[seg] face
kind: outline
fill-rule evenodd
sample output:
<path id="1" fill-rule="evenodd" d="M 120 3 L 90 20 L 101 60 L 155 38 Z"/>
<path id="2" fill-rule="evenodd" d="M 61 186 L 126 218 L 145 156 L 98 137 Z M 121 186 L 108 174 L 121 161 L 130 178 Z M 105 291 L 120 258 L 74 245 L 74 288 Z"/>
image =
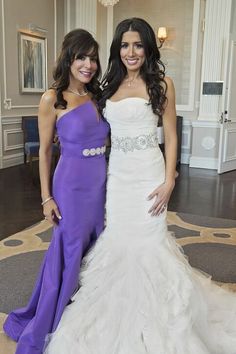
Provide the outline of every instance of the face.
<path id="1" fill-rule="evenodd" d="M 121 43 L 120 54 L 121 60 L 127 69 L 127 71 L 139 71 L 145 60 L 145 53 L 144 49 L 139 33 L 134 31 L 128 31 L 123 34 Z"/>
<path id="2" fill-rule="evenodd" d="M 70 68 L 70 80 L 73 80 L 78 81 L 82 84 L 86 84 L 89 83 L 95 74 L 97 70 L 98 66 L 97 65 L 97 57 L 92 56 L 88 54 L 84 56 L 80 56 L 73 61 Z"/>

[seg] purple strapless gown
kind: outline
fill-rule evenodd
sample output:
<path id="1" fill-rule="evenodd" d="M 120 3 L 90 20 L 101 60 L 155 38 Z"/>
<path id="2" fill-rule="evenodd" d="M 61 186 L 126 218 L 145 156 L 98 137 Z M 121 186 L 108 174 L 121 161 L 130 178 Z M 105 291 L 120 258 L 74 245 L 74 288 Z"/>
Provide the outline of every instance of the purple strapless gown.
<path id="1" fill-rule="evenodd" d="M 26 307 L 11 312 L 4 323 L 4 329 L 7 335 L 18 342 L 16 354 L 42 354 L 47 334 L 52 332 L 56 329 L 64 309 L 77 287 L 81 261 L 83 256 L 102 231 L 104 227 L 104 214 L 106 179 L 106 164 L 103 147 L 109 131 L 108 123 L 99 118 L 94 105 L 91 101 L 87 102 L 65 113 L 57 122 L 57 130 L 61 145 L 61 156 L 54 174 L 53 187 L 53 194 L 63 218 L 54 229 L 52 240 L 43 262 L 31 299 Z"/>

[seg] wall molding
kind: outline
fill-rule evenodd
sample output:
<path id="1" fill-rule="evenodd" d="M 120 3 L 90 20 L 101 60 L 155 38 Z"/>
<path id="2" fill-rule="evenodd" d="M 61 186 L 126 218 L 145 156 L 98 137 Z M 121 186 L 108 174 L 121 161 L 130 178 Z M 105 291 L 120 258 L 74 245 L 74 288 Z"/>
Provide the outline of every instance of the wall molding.
<path id="1" fill-rule="evenodd" d="M 54 0 L 54 61 L 56 61 L 57 57 L 57 0 Z M 46 57 L 46 61 L 47 63 L 47 59 Z M 45 81 L 48 82 L 48 81 L 49 80 Z"/>
<path id="2" fill-rule="evenodd" d="M 191 148 L 192 130 L 192 124 L 191 120 L 185 119 L 183 119 L 182 134 L 181 156 L 181 164 L 189 164 L 189 162 L 191 154 Z"/>
<path id="3" fill-rule="evenodd" d="M 65 0 L 64 3 L 65 22 L 64 23 L 64 32 L 65 34 L 69 32 L 71 29 L 71 1 L 69 0 Z"/>
<path id="4" fill-rule="evenodd" d="M 194 0 L 193 18 L 192 25 L 191 51 L 190 75 L 189 86 L 189 91 L 188 104 L 184 105 L 176 105 L 176 109 L 179 111 L 192 111 L 194 110 L 194 106 L 196 79 L 197 57 L 197 48 L 199 33 L 200 10 L 200 0 Z"/>
<path id="5" fill-rule="evenodd" d="M 187 120 L 183 120 L 182 133 L 182 138 L 184 134 L 186 136 L 186 141 L 187 141 L 184 145 L 183 142 L 181 148 L 184 149 L 190 149 L 191 147 L 192 124 L 191 121 Z M 185 140 L 185 139 L 181 139 L 184 140 Z"/>
<path id="6" fill-rule="evenodd" d="M 223 95 L 204 95 L 202 92 L 203 82 L 210 82 L 225 81 L 226 77 L 226 70 L 225 70 L 228 57 L 228 38 L 230 31 L 231 8 L 232 0 L 207 0 L 206 3 L 205 26 L 203 46 L 202 64 L 201 85 L 199 115 L 199 119 L 216 120 L 218 120 L 222 110 L 222 99 L 224 99 L 224 92 Z M 225 84 L 223 84 L 223 92 L 225 89 Z M 218 35 L 216 41 L 216 33 Z"/>
<path id="7" fill-rule="evenodd" d="M 199 115 L 197 119 L 199 120 L 197 121 L 202 121 L 217 122 L 220 120 L 220 112 L 216 113 L 204 113 L 204 115 Z M 213 97 L 212 100 L 214 99 Z"/>
<path id="8" fill-rule="evenodd" d="M 22 115 L 20 116 L 9 117 L 7 116 L 2 116 L 2 126 L 9 125 L 17 124 L 21 124 L 22 122 Z"/>
<path id="9" fill-rule="evenodd" d="M 110 53 L 110 46 L 112 42 L 113 38 L 113 21 L 114 17 L 113 10 L 113 6 L 109 6 L 111 5 L 107 6 L 107 39 L 106 37 L 107 43 L 107 64 L 109 59 Z"/>
<path id="10" fill-rule="evenodd" d="M 2 155 L 0 161 L 0 168 L 6 168 L 21 164 L 24 162 L 23 144 L 17 144 L 13 145 L 9 144 L 8 138 L 10 134 L 22 134 L 23 132 L 21 128 L 22 116 L 16 116 L 10 117 L 4 116 L 6 117 L 1 117 L 1 127 L 3 139 L 1 146 L 2 151 Z M 14 151 L 12 150 L 22 150 L 19 152 L 15 153 L 11 153 L 8 155 L 3 155 L 4 152 Z M 6 128 L 8 127 L 15 126 L 18 125 L 18 127 L 10 128 Z"/>
<path id="11" fill-rule="evenodd" d="M 203 157 L 199 157 L 191 156 L 190 158 L 189 167 L 198 168 L 213 169 L 217 170 L 218 166 L 218 158 Z"/>
<path id="12" fill-rule="evenodd" d="M 14 134 L 21 133 L 22 135 L 22 129 L 18 128 L 13 128 L 15 129 L 6 129 L 3 131 L 4 135 L 4 152 L 7 151 L 21 149 L 25 146 L 24 145 L 23 143 L 14 145 L 10 145 L 8 142 L 8 139 L 9 135 Z"/>
<path id="13" fill-rule="evenodd" d="M 18 153 L 9 155 L 3 157 L 2 166 L 2 168 L 6 168 L 22 164 L 24 163 L 24 156 L 23 151 L 22 153 Z"/>
<path id="14" fill-rule="evenodd" d="M 183 128 L 182 133 L 182 141 L 186 140 L 186 141 L 185 145 L 184 143 L 182 143 L 181 147 L 182 151 L 184 149 L 190 149 L 191 145 L 191 132 L 188 130 L 184 130 Z M 184 137 L 185 135 L 185 139 Z"/>
<path id="15" fill-rule="evenodd" d="M 181 153 L 181 164 L 189 164 L 190 162 L 190 157 L 191 157 L 190 153 Z"/>
<path id="16" fill-rule="evenodd" d="M 223 151 L 223 162 L 230 162 L 235 160 L 236 159 L 236 155 L 234 152 L 233 154 L 229 156 L 229 154 L 227 157 L 227 151 L 228 141 L 230 138 L 231 133 L 234 137 L 236 134 L 236 128 L 231 128 L 224 131 L 225 138 L 225 143 Z"/>
<path id="17" fill-rule="evenodd" d="M 201 142 L 201 146 L 206 150 L 213 150 L 215 148 L 216 144 L 216 139 L 211 136 L 206 136 L 202 138 Z"/>
<path id="18" fill-rule="evenodd" d="M 89 31 L 96 39 L 97 25 L 97 0 L 76 0 L 75 7 L 76 16 L 75 20 L 76 28 L 83 28 Z"/>
<path id="19" fill-rule="evenodd" d="M 14 116 L 10 116 L 4 115 L 0 116 L 2 117 L 3 124 L 10 124 L 8 123 L 15 119 L 15 121 L 16 119 L 18 123 L 21 123 L 22 121 L 22 116 L 30 117 L 33 115 L 31 114 L 14 114 Z"/>
<path id="20" fill-rule="evenodd" d="M 194 120 L 196 121 L 192 121 L 192 127 L 195 128 L 220 128 L 220 123 L 218 122 L 212 121 L 208 121 Z"/>

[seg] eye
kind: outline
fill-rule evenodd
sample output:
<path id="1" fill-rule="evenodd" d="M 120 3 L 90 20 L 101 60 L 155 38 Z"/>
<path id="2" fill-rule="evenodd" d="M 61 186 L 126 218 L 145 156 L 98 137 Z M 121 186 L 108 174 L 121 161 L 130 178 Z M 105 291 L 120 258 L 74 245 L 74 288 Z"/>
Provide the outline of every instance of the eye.
<path id="1" fill-rule="evenodd" d="M 122 42 L 121 44 L 121 48 L 127 48 L 128 47 L 128 43 Z"/>
<path id="2" fill-rule="evenodd" d="M 76 60 L 82 60 L 82 61 L 86 60 L 86 56 L 84 55 L 77 55 L 75 59 Z"/>
<path id="3" fill-rule="evenodd" d="M 97 61 L 97 57 L 91 57 L 90 59 L 91 61 L 96 63 Z"/>
<path id="4" fill-rule="evenodd" d="M 142 49 L 143 48 L 143 44 L 141 43 L 136 43 L 136 48 L 138 49 Z"/>

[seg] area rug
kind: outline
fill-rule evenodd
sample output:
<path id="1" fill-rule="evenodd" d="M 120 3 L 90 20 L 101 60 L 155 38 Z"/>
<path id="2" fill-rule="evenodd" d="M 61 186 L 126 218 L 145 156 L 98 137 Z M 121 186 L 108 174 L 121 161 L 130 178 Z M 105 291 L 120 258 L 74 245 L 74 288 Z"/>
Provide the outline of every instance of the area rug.
<path id="1" fill-rule="evenodd" d="M 211 275 L 213 280 L 220 285 L 236 291 L 236 220 L 232 220 L 206 217 L 182 213 L 168 212 L 168 227 L 170 231 L 174 233 L 178 243 L 182 246 L 185 253 L 188 257 L 191 265 Z M 6 337 L 2 330 L 2 325 L 7 315 L 12 309 L 26 305 L 31 293 L 39 267 L 46 249 L 47 249 L 51 238 L 52 229 L 48 222 L 44 220 L 35 225 L 7 238 L 0 242 L 0 354 L 13 354 L 15 350 L 15 343 Z"/>

